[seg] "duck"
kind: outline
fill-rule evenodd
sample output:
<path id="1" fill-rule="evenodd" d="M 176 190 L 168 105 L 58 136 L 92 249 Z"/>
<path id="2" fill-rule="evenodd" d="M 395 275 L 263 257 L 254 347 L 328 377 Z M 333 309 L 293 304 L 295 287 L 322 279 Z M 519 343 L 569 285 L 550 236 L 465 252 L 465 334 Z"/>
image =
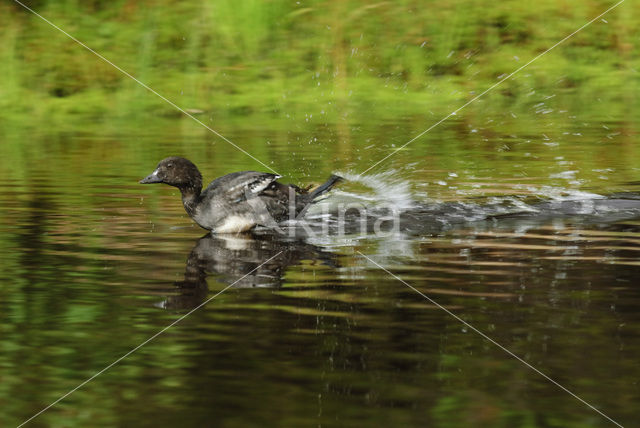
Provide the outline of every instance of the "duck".
<path id="1" fill-rule="evenodd" d="M 281 176 L 276 174 L 253 171 L 243 171 L 230 173 L 214 180 L 203 190 L 202 185 L 202 174 L 193 162 L 185 158 L 172 156 L 161 160 L 153 172 L 138 182 L 142 184 L 163 183 L 180 189 L 184 210 L 201 227 L 214 233 L 238 233 L 248 231 L 258 226 L 276 229 L 280 222 L 289 219 L 297 219 L 303 216 L 309 206 L 343 179 L 337 175 L 332 175 L 322 184 L 311 191 L 311 187 L 303 188 L 290 184 L 284 184 L 277 181 Z"/>

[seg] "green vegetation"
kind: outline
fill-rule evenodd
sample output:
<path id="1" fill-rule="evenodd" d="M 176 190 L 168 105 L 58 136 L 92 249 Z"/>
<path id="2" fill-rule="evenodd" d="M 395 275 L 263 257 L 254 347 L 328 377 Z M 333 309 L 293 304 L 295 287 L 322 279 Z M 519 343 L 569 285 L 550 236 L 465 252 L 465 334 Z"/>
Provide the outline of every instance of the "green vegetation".
<path id="1" fill-rule="evenodd" d="M 374 111 L 382 117 L 397 118 L 399 110 L 432 111 L 446 114 L 552 45 L 612 5 L 609 1 L 582 0 L 525 2 L 508 1 L 490 5 L 468 0 L 415 2 L 317 1 L 207 0 L 183 2 L 160 0 L 154 2 L 57 0 L 30 2 L 36 11 L 183 108 L 205 113 L 214 121 L 263 113 L 275 118 L 305 109 L 311 120 L 334 122 L 348 115 L 366 118 Z M 34 122 L 62 123 L 71 115 L 93 120 L 135 115 L 178 116 L 178 111 L 14 2 L 0 4 L 0 26 L 3 30 L 0 48 L 0 118 L 14 120 L 28 116 Z M 580 95 L 566 102 L 581 103 L 599 100 L 624 112 L 635 107 L 640 63 L 636 31 L 640 23 L 636 8 L 625 3 L 493 92 L 491 109 L 529 107 L 541 101 L 538 94 L 559 95 L 580 87 Z"/>

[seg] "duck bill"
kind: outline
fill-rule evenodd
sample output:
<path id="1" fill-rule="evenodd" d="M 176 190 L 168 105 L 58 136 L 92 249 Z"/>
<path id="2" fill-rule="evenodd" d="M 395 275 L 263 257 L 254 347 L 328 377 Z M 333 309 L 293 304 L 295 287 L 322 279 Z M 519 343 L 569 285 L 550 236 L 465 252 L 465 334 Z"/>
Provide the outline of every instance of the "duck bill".
<path id="1" fill-rule="evenodd" d="M 162 179 L 158 176 L 158 171 L 156 170 L 151 174 L 139 181 L 140 184 L 144 184 L 161 183 Z"/>

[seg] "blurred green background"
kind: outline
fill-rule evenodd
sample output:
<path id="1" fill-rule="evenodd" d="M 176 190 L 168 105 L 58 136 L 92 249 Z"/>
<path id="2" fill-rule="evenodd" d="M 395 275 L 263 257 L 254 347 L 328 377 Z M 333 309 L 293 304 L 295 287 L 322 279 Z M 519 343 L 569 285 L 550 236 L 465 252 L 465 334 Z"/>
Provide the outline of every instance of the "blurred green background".
<path id="1" fill-rule="evenodd" d="M 281 117 L 304 108 L 313 121 L 335 121 L 346 115 L 395 117 L 408 107 L 445 114 L 462 104 L 613 5 L 607 1 L 581 0 L 524 2 L 508 1 L 489 4 L 472 0 L 367 2 L 359 1 L 208 0 L 183 2 L 168 0 L 144 1 L 123 0 L 109 1 L 45 0 L 26 2 L 30 7 L 185 109 L 206 113 L 216 120 L 262 114 Z M 129 115 L 176 116 L 180 113 L 104 62 L 91 54 L 17 4 L 8 0 L 0 5 L 0 25 L 3 42 L 0 46 L 0 117 L 4 120 L 25 118 L 57 124 L 72 114 L 96 120 Z M 532 105 L 540 101 L 531 93 L 549 90 L 558 96 L 579 86 L 581 94 L 566 103 L 600 102 L 620 113 L 637 110 L 638 70 L 638 9 L 624 4 L 495 90 L 502 102 L 491 104 L 494 109 Z"/>

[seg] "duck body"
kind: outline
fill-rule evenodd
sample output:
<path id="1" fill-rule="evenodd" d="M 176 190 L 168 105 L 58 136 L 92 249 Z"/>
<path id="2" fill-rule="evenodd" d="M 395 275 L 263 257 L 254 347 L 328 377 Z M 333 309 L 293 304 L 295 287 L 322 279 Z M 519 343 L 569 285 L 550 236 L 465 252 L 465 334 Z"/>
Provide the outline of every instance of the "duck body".
<path id="1" fill-rule="evenodd" d="M 231 173 L 214 180 L 202 191 L 202 175 L 191 161 L 178 157 L 170 157 L 161 161 L 152 173 L 139 182 L 143 184 L 163 183 L 176 187 L 181 191 L 183 205 L 188 215 L 200 226 L 215 233 L 235 233 L 247 231 L 257 226 L 276 227 L 279 222 L 300 217 L 314 200 L 332 188 L 342 178 L 333 175 L 323 184 L 311 192 L 293 185 L 282 184 L 277 181 L 281 176 L 275 174 L 252 171 L 244 171 Z"/>
<path id="2" fill-rule="evenodd" d="M 288 187 L 276 181 L 280 176 L 274 174 L 251 171 L 242 171 L 225 175 L 213 181 L 200 194 L 192 210 L 188 208 L 191 204 L 183 198 L 183 203 L 187 212 L 197 224 L 206 229 L 221 233 L 230 233 L 241 232 L 249 230 L 257 225 L 272 226 L 276 223 L 285 219 L 288 213 L 289 206 Z M 294 207 L 297 216 L 298 207 Z"/>

